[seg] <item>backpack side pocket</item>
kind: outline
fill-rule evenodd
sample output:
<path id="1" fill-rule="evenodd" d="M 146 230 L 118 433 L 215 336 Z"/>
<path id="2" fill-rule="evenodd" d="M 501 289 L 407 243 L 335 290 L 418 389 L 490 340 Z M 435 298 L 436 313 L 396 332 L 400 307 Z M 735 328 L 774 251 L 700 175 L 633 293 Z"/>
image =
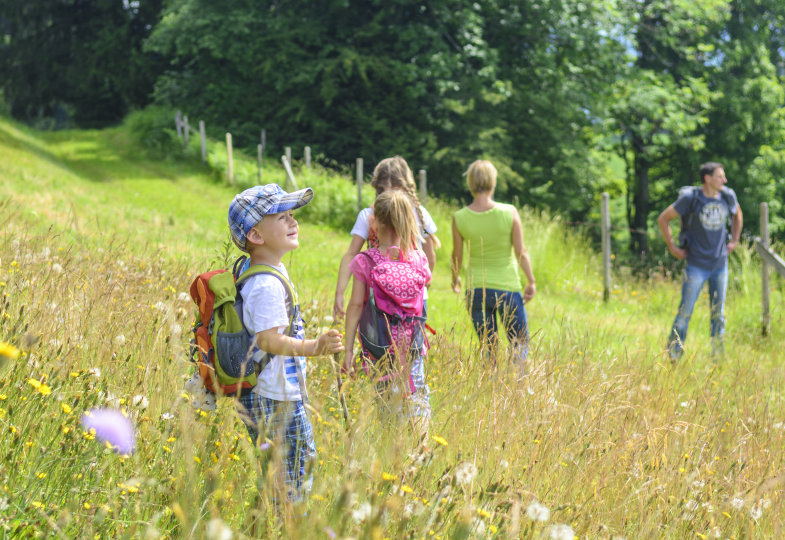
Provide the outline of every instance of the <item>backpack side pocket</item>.
<path id="1" fill-rule="evenodd" d="M 215 339 L 215 349 L 220 369 L 229 377 L 235 379 L 242 379 L 254 374 L 254 363 L 249 353 L 251 346 L 251 339 L 247 331 L 243 330 L 242 331 L 233 333 L 217 332 Z"/>

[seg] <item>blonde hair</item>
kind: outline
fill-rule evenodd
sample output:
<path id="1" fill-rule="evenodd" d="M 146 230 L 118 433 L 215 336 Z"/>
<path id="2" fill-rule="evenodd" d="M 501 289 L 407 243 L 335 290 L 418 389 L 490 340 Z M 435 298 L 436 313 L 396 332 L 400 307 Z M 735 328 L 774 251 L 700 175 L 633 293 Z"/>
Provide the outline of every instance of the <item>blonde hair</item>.
<path id="1" fill-rule="evenodd" d="M 406 193 L 419 219 L 424 232 L 424 226 L 425 222 L 417 194 L 417 189 L 412 172 L 405 159 L 399 155 L 381 160 L 374 169 L 371 185 L 379 192 L 379 188 L 389 184 L 390 188 L 394 190 L 400 190 Z"/>
<path id="2" fill-rule="evenodd" d="M 407 257 L 409 252 L 414 246 L 419 236 L 419 231 L 410 200 L 407 194 L 399 190 L 389 190 L 378 195 L 373 206 L 373 213 L 375 221 L 384 227 L 392 229 L 400 239 L 400 247 L 403 257 Z"/>
<path id="3" fill-rule="evenodd" d="M 497 170 L 491 162 L 486 160 L 477 160 L 469 166 L 467 173 L 467 183 L 470 191 L 473 195 L 494 190 L 496 186 Z"/>

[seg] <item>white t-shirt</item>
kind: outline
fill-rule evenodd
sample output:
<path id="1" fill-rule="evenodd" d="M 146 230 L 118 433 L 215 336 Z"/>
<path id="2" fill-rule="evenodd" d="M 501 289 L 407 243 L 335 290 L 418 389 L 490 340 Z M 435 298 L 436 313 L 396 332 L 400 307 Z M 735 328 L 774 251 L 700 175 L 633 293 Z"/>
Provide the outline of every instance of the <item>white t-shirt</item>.
<path id="1" fill-rule="evenodd" d="M 243 322 L 252 334 L 275 328 L 281 333 L 287 333 L 292 299 L 290 299 L 284 286 L 277 277 L 267 274 L 259 274 L 250 278 L 242 285 L 241 292 L 243 300 Z M 267 398 L 279 401 L 301 401 L 297 370 L 298 363 L 305 383 L 306 364 L 305 357 L 297 357 L 272 355 L 269 362 L 259 375 L 253 391 Z M 295 339 L 304 339 L 304 327 L 302 318 L 298 316 L 294 323 L 296 330 Z M 265 354 L 254 341 L 252 357 L 256 363 L 260 362 Z M 283 263 L 277 268 L 288 280 L 288 274 Z"/>
<path id="2" fill-rule="evenodd" d="M 369 219 L 373 212 L 372 207 L 368 207 L 359 212 L 355 223 L 351 231 L 351 235 L 357 235 L 365 240 L 369 239 L 370 229 Z M 424 206 L 420 206 L 425 224 L 421 223 L 420 217 L 418 212 L 414 212 L 417 223 L 420 230 L 432 235 L 437 231 L 437 227 L 433 219 Z"/>

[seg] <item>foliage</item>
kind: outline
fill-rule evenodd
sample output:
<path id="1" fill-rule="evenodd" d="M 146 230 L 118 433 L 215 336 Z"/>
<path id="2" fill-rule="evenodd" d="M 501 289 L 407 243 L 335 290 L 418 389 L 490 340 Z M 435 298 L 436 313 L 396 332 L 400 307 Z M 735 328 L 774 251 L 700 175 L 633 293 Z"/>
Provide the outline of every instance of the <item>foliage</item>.
<path id="1" fill-rule="evenodd" d="M 326 358 L 309 360 L 308 378 L 318 455 L 313 467 L 315 486 L 300 516 L 280 513 L 271 497 L 276 447 L 267 452 L 254 448 L 229 402 L 210 416 L 192 411 L 181 393 L 190 371 L 186 352 L 192 305 L 185 292 L 195 271 L 206 269 L 225 244 L 225 203 L 234 192 L 181 162 L 150 162 L 126 151 L 124 134 L 118 130 L 39 134 L 0 119 L 0 383 L 0 448 L 6 467 L 0 469 L 0 526 L 9 538 L 38 536 L 135 538 L 260 537 L 555 537 L 566 525 L 580 537 L 675 538 L 700 537 L 775 537 L 781 525 L 782 484 L 774 465 L 783 460 L 785 405 L 781 359 L 783 287 L 773 280 L 771 337 L 759 339 L 759 269 L 752 251 L 743 246 L 732 259 L 725 362 L 713 364 L 708 357 L 708 309 L 697 307 L 684 363 L 673 366 L 662 360 L 662 343 L 678 300 L 678 284 L 660 277 L 640 281 L 617 272 L 611 302 L 603 304 L 596 257 L 582 240 L 564 232 L 559 219 L 524 211 L 522 218 L 541 290 L 526 307 L 534 340 L 528 374 L 518 381 L 503 355 L 493 370 L 480 355 L 464 304 L 449 288 L 449 235 L 439 255 L 428 310 L 437 333 L 427 360 L 434 424 L 423 445 L 405 424 L 389 424 L 378 412 L 374 384 L 365 378 L 347 380 L 344 388 L 353 422 L 348 431 L 342 422 L 332 363 Z M 285 260 L 299 291 L 309 337 L 330 323 L 331 289 L 347 236 L 306 221 L 302 226 L 301 247 Z M 124 458 L 99 443 L 79 424 L 79 416 L 93 405 L 123 409 L 136 426 L 137 452 Z M 452 207 L 437 203 L 432 209 L 441 230 L 446 230 Z"/>
<path id="2" fill-rule="evenodd" d="M 13 115 L 18 118 L 52 127 L 63 128 L 74 124 L 84 127 L 104 126 L 121 120 L 129 109 L 147 104 L 154 80 L 159 72 L 159 60 L 141 52 L 142 43 L 158 19 L 163 0 L 124 2 L 101 0 L 44 0 L 33 2 L 22 0 L 3 0 L 0 19 L 0 83 Z"/>
<path id="3" fill-rule="evenodd" d="M 176 158 L 182 154 L 182 144 L 177 134 L 174 124 L 175 111 L 165 107 L 149 107 L 143 110 L 133 112 L 126 117 L 125 122 L 130 134 L 136 141 L 140 147 L 152 157 L 159 159 L 170 157 Z"/>

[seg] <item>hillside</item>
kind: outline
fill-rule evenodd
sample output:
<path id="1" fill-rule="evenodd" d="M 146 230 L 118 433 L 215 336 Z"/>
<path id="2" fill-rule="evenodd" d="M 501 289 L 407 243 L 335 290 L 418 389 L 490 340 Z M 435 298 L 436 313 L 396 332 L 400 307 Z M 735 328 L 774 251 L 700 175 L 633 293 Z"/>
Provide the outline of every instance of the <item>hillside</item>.
<path id="1" fill-rule="evenodd" d="M 3 292 L 0 339 L 23 350 L 17 361 L 5 363 L 0 381 L 0 450 L 7 465 L 0 473 L 0 526 L 12 537 L 31 537 L 42 532 L 67 537 L 202 537 L 217 519 L 240 537 L 278 533 L 295 536 L 426 537 L 536 536 L 557 524 L 568 524 L 579 537 L 706 537 L 719 531 L 723 537 L 774 536 L 781 526 L 781 478 L 785 413 L 779 345 L 782 341 L 782 284 L 774 277 L 772 336 L 759 338 L 759 269 L 749 248 L 733 256 L 728 298 L 726 359 L 714 364 L 709 357 L 707 300 L 701 300 L 692 319 L 686 359 L 673 367 L 660 351 L 679 300 L 679 283 L 659 278 L 637 281 L 618 268 L 611 302 L 603 304 L 599 260 L 580 235 L 565 228 L 558 218 L 522 209 L 525 239 L 537 277 L 538 294 L 527 308 L 533 339 L 529 374 L 519 382 L 504 364 L 493 370 L 482 362 L 463 302 L 449 289 L 450 215 L 456 209 L 441 201 L 427 201 L 442 239 L 428 313 L 437 332 L 427 364 L 434 421 L 425 453 L 414 455 L 415 436 L 382 423 L 375 410 L 372 385 L 363 377 L 346 384 L 353 428 L 345 433 L 335 392 L 334 373 L 327 359 L 312 359 L 309 373 L 318 456 L 314 469 L 316 481 L 306 518 L 280 522 L 264 490 L 268 458 L 250 445 L 228 402 L 215 415 L 195 415 L 180 396 L 190 368 L 185 357 L 192 309 L 184 294 L 194 274 L 236 256 L 226 231 L 226 208 L 234 190 L 189 161 L 152 161 L 143 157 L 124 129 L 38 133 L 0 118 L 0 286 Z M 349 233 L 302 218 L 300 248 L 285 261 L 299 291 L 309 334 L 329 325 L 336 270 Z M 125 459 L 101 447 L 78 425 L 81 412 L 98 405 L 125 408 L 137 428 L 137 452 Z M 299 183 L 320 186 L 343 179 L 298 170 Z M 525 512 L 534 500 L 551 509 L 544 523 Z M 272 163 L 267 181 L 284 180 Z M 478 471 L 464 484 L 467 461 Z"/>

